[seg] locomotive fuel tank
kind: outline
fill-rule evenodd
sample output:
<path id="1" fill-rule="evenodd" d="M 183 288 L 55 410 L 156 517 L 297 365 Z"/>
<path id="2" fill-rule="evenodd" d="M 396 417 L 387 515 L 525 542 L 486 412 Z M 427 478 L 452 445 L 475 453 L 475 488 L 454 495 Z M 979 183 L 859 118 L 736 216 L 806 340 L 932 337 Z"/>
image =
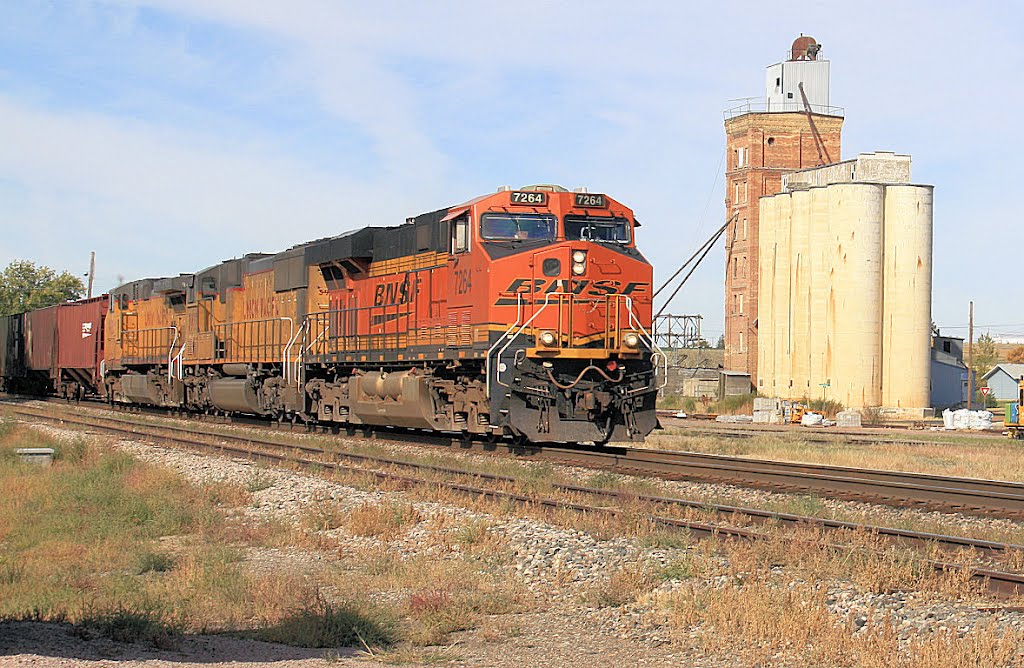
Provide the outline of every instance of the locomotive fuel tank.
<path id="1" fill-rule="evenodd" d="M 211 381 L 208 386 L 209 390 L 210 401 L 215 408 L 226 411 L 261 415 L 266 413 L 265 409 L 261 406 L 255 388 L 249 379 L 243 378 L 225 378 Z"/>

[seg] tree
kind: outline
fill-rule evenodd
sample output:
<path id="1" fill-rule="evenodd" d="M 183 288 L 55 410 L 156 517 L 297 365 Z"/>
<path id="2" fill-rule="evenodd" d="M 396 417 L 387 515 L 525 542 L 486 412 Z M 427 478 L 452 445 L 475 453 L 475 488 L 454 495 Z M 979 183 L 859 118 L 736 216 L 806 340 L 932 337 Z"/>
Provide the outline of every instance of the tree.
<path id="1" fill-rule="evenodd" d="M 724 349 L 725 347 L 725 341 L 724 334 L 723 334 L 721 335 L 720 335 L 717 341 L 715 348 L 718 349 Z"/>
<path id="2" fill-rule="evenodd" d="M 998 358 L 995 343 L 991 336 L 987 333 L 980 335 L 974 346 L 973 361 L 973 368 L 979 381 L 996 363 Z"/>
<path id="3" fill-rule="evenodd" d="M 79 278 L 65 271 L 59 274 L 49 267 L 41 266 L 26 260 L 14 260 L 0 274 L 0 316 L 19 313 L 81 298 L 84 292 L 84 286 Z"/>
<path id="4" fill-rule="evenodd" d="M 1011 363 L 1024 364 L 1024 345 L 1017 346 L 1010 350 L 1007 355 L 1007 361 Z"/>

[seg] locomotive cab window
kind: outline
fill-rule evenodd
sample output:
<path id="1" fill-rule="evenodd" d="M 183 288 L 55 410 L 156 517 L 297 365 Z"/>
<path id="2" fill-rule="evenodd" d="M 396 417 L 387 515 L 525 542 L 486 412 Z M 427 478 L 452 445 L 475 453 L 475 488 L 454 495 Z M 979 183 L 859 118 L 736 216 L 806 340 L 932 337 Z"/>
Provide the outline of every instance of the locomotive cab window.
<path id="1" fill-rule="evenodd" d="M 469 251 L 469 217 L 468 213 L 464 213 L 453 220 L 451 225 L 452 249 L 452 253 L 461 253 Z"/>
<path id="2" fill-rule="evenodd" d="M 550 241 L 555 239 L 556 217 L 552 215 L 540 214 L 496 213 L 487 213 L 482 216 L 481 225 L 481 237 L 486 240 L 533 241 L 539 240 Z"/>
<path id="3" fill-rule="evenodd" d="M 628 244 L 631 239 L 631 229 L 630 221 L 621 217 L 566 216 L 565 221 L 565 236 L 567 240 L 577 240 Z"/>

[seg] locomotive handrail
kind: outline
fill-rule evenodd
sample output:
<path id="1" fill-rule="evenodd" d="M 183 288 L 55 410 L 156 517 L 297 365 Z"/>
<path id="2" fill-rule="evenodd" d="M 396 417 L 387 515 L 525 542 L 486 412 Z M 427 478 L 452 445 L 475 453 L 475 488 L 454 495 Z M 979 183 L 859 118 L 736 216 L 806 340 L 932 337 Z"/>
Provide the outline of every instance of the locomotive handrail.
<path id="1" fill-rule="evenodd" d="M 330 323 L 328 322 L 321 333 L 303 350 L 300 344 L 300 351 L 296 361 L 295 374 L 296 386 L 301 388 L 301 367 L 302 361 L 306 353 L 308 353 L 330 330 Z"/>
<path id="2" fill-rule="evenodd" d="M 127 330 L 120 331 L 122 338 L 118 343 L 122 343 L 122 348 L 127 347 L 122 342 L 124 337 L 133 338 L 135 343 L 129 344 L 135 347 L 136 357 L 141 358 L 146 358 L 162 356 L 162 352 L 155 355 L 143 355 L 142 351 L 149 352 L 153 349 L 162 348 L 158 342 L 142 344 L 140 335 L 173 330 L 175 333 L 176 340 L 178 329 L 175 325 L 168 326 Z M 168 359 L 173 351 L 174 341 L 169 345 L 168 352 Z M 122 349 L 122 357 L 127 357 L 124 353 Z"/>
<path id="3" fill-rule="evenodd" d="M 625 297 L 630 327 L 635 327 L 640 330 L 643 335 L 647 337 L 646 343 L 652 351 L 652 359 L 656 371 L 658 367 L 657 357 L 661 358 L 664 368 L 663 381 L 658 390 L 664 389 L 668 382 L 668 360 L 667 356 L 656 344 L 653 338 L 637 317 L 633 309 L 633 302 L 631 297 Z"/>
<path id="4" fill-rule="evenodd" d="M 171 383 L 173 379 L 173 359 L 172 357 L 175 345 L 177 343 L 179 336 L 179 330 L 177 326 L 172 325 L 167 328 L 173 330 L 174 336 L 168 349 L 167 360 L 168 358 L 168 382 Z"/>
<path id="5" fill-rule="evenodd" d="M 306 316 L 299 327 L 288 340 L 288 343 L 282 353 L 282 364 L 284 368 L 282 370 L 286 383 L 292 383 L 292 378 L 291 370 L 292 366 L 292 348 L 298 341 L 303 332 L 309 329 L 309 318 L 312 316 Z M 298 362 L 296 362 L 296 375 L 298 375 Z"/>
<path id="6" fill-rule="evenodd" d="M 268 342 L 268 338 L 276 338 L 280 341 L 280 336 L 275 327 L 280 321 L 287 320 L 291 323 L 291 331 L 294 331 L 294 321 L 288 316 L 280 316 L 278 317 L 242 320 L 225 322 L 213 325 L 212 330 L 215 334 L 219 331 L 223 333 L 221 337 L 225 343 L 225 348 L 222 361 L 238 360 L 240 356 L 270 356 L 269 352 L 278 344 Z M 267 331 L 256 331 L 258 338 L 256 343 L 246 340 L 248 331 L 245 326 L 271 324 L 269 337 L 263 338 Z M 232 356 L 227 356 L 227 342 L 232 342 Z M 236 329 L 240 330 L 241 334 L 236 334 Z M 242 351 L 238 354 L 236 347 Z"/>
<path id="7" fill-rule="evenodd" d="M 501 357 L 504 352 L 514 341 L 550 304 L 550 298 L 556 296 L 560 299 L 565 296 L 570 296 L 572 293 L 552 292 L 545 294 L 545 298 L 541 308 L 537 309 L 533 314 L 518 330 L 514 335 L 510 336 L 508 342 L 499 350 L 496 358 L 496 362 L 498 366 L 499 374 L 496 378 L 497 382 L 504 387 L 511 387 L 501 382 L 500 377 L 500 363 Z"/>
<path id="8" fill-rule="evenodd" d="M 188 345 L 187 341 L 183 343 L 177 354 L 174 358 L 173 362 L 177 365 L 177 376 L 179 380 L 183 380 L 183 358 L 185 350 Z"/>
<path id="9" fill-rule="evenodd" d="M 295 324 L 294 319 L 289 316 L 280 316 L 279 319 L 288 321 L 290 325 L 290 329 L 289 338 L 286 344 L 282 349 L 282 375 L 287 384 L 288 379 L 287 364 L 287 356 L 295 337 Z"/>
<path id="10" fill-rule="evenodd" d="M 488 350 L 485 359 L 485 375 L 486 379 L 485 386 L 488 398 L 490 395 L 490 363 L 491 355 L 497 347 L 509 334 L 514 328 L 518 326 L 522 318 L 523 302 L 522 293 L 517 293 L 517 315 L 516 319 L 504 333 L 495 342 Z"/>

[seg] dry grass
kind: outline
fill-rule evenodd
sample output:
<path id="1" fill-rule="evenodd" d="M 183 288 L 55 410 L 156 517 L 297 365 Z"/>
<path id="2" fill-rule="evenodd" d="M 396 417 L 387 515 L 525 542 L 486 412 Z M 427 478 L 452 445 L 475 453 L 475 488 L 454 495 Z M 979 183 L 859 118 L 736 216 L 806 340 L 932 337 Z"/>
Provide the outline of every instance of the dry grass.
<path id="1" fill-rule="evenodd" d="M 906 443 L 851 443 L 836 435 L 829 443 L 807 441 L 799 430 L 767 433 L 752 432 L 749 438 L 720 438 L 709 436 L 689 436 L 686 429 L 671 428 L 648 439 L 652 447 L 768 459 L 807 462 L 843 466 L 920 472 L 955 476 L 1024 481 L 1024 458 L 1020 457 L 1020 446 L 1009 440 L 995 437 L 952 436 L 947 434 L 887 433 L 882 438 L 907 438 Z M 829 437 L 828 432 L 819 432 L 814 437 Z"/>
<path id="2" fill-rule="evenodd" d="M 481 637 L 498 641 L 518 633 L 512 614 L 537 607 L 537 601 L 508 577 L 509 549 L 488 519 L 457 520 L 437 515 L 426 520 L 408 503 L 366 504 L 346 512 L 329 500 L 318 501 L 298 528 L 229 521 L 225 500 L 249 502 L 246 488 L 196 489 L 133 462 L 81 448 L 48 471 L 26 469 L 4 456 L 0 439 L 0 465 L 5 486 L 18 492 L 0 500 L 0 607 L 9 603 L 10 595 L 28 582 L 33 604 L 55 601 L 44 615 L 97 619 L 96 610 L 85 607 L 82 592 L 90 593 L 114 628 L 145 629 L 147 619 L 162 629 L 264 629 L 264 638 L 308 643 L 378 633 L 381 645 L 401 638 L 407 643 L 384 657 L 451 660 L 449 650 L 429 651 L 410 649 L 447 643 L 458 630 L 478 628 Z M 987 629 L 959 637 L 935 635 L 901 650 L 882 621 L 857 635 L 829 614 L 818 588 L 810 585 L 780 586 L 776 572 L 780 564 L 807 581 L 846 576 L 868 591 L 922 588 L 954 597 L 970 596 L 975 589 L 961 579 L 923 570 L 911 554 L 885 548 L 868 537 L 857 537 L 857 551 L 822 547 L 820 537 L 809 533 L 795 538 L 780 531 L 774 540 L 758 544 L 702 542 L 661 569 L 637 568 L 610 574 L 608 581 L 587 594 L 593 606 L 616 606 L 646 600 L 658 584 L 668 578 L 690 584 L 662 601 L 662 608 L 673 625 L 681 629 L 697 627 L 709 649 L 742 646 L 752 662 L 788 656 L 798 665 L 877 666 L 998 665 L 1020 638 L 1001 636 Z M 39 556 L 10 551 L 13 520 L 38 490 L 36 477 L 57 476 L 79 469 L 105 471 L 97 480 L 114 490 L 113 478 L 130 494 L 160 493 L 163 505 L 176 509 L 184 500 L 185 510 L 157 509 L 113 495 L 115 511 L 156 519 L 127 525 L 146 527 L 131 543 L 82 545 L 64 535 L 47 543 L 45 553 L 70 571 L 49 583 L 38 578 Z M 655 527 L 642 516 L 651 509 L 638 504 L 619 517 L 546 511 L 424 486 L 405 490 L 410 497 L 468 507 L 497 515 L 531 515 L 600 536 L 634 536 L 648 544 L 676 548 L 690 544 L 688 538 Z M 333 546 L 345 570 L 322 574 L 318 582 L 293 573 L 253 574 L 241 561 L 244 552 L 238 544 Z M 547 490 L 559 476 L 550 467 L 529 467 L 509 489 Z M 420 557 L 402 558 L 396 547 L 417 524 L 427 524 Z M 355 550 L 322 536 L 343 533 L 359 536 L 372 546 Z M 347 474 L 338 479 L 366 489 L 381 489 L 379 482 L 366 474 Z M 605 488 L 630 489 L 629 480 L 596 474 L 594 482 Z M 101 609 L 111 601 L 137 602 L 136 607 Z M 512 473 L 518 466 L 497 459 L 494 467 Z M 706 581 L 722 576 L 720 588 L 708 591 Z M 161 537 L 190 538 L 175 541 L 172 550 Z M 34 610 L 22 599 L 19 615 Z M 113 510 L 103 503 L 89 512 Z"/>
<path id="3" fill-rule="evenodd" d="M 75 439 L 64 441 L 49 439 L 36 431 L 0 423 L 0 522 L 0 618 L 65 621 L 91 627 L 114 639 L 144 641 L 167 647 L 178 633 L 254 629 L 279 629 L 276 640 L 304 642 L 316 626 L 321 638 L 341 638 L 359 603 L 339 603 L 322 607 L 314 582 L 288 571 L 254 570 L 244 562 L 245 546 L 281 542 L 287 534 L 279 524 L 232 519 L 232 504 L 245 505 L 250 495 L 240 488 L 220 485 L 193 486 L 165 469 L 148 466 L 122 453 Z M 45 468 L 19 462 L 12 451 L 27 444 L 56 447 L 59 455 L 53 466 Z M 360 628 L 385 628 L 380 618 L 366 615 Z"/>
<path id="4" fill-rule="evenodd" d="M 392 502 L 383 504 L 367 503 L 348 511 L 344 526 L 351 533 L 358 536 L 369 536 L 391 538 L 419 522 L 422 518 L 411 503 Z"/>
<path id="5" fill-rule="evenodd" d="M 778 582 L 760 580 L 740 583 L 732 582 L 713 588 L 694 584 L 665 596 L 660 603 L 671 625 L 690 636 L 689 631 L 697 629 L 699 640 L 708 651 L 737 653 L 749 665 L 787 665 L 895 668 L 947 668 L 1012 665 L 1019 657 L 1024 635 L 1010 632 L 1002 633 L 988 627 L 963 635 L 950 631 L 939 631 L 901 644 L 891 620 L 882 613 L 874 613 L 858 634 L 852 619 L 839 619 L 826 607 L 826 595 L 822 587 L 809 584 L 786 585 Z"/>
<path id="6" fill-rule="evenodd" d="M 501 548 L 499 543 L 488 540 L 475 543 L 467 549 L 445 554 L 439 550 L 437 555 L 403 558 L 386 544 L 364 549 L 349 554 L 350 568 L 337 576 L 333 584 L 339 592 L 374 592 L 375 599 L 387 601 L 401 618 L 401 636 L 415 647 L 445 644 L 453 632 L 476 628 L 486 622 L 494 629 L 498 623 L 491 618 L 530 609 L 535 603 L 533 596 L 507 577 L 508 555 L 495 554 Z"/>
<path id="7" fill-rule="evenodd" d="M 637 564 L 614 572 L 603 582 L 589 590 L 582 598 L 582 602 L 592 607 L 611 607 L 620 606 L 632 603 L 651 590 L 658 581 L 658 577 L 648 566 Z"/>

